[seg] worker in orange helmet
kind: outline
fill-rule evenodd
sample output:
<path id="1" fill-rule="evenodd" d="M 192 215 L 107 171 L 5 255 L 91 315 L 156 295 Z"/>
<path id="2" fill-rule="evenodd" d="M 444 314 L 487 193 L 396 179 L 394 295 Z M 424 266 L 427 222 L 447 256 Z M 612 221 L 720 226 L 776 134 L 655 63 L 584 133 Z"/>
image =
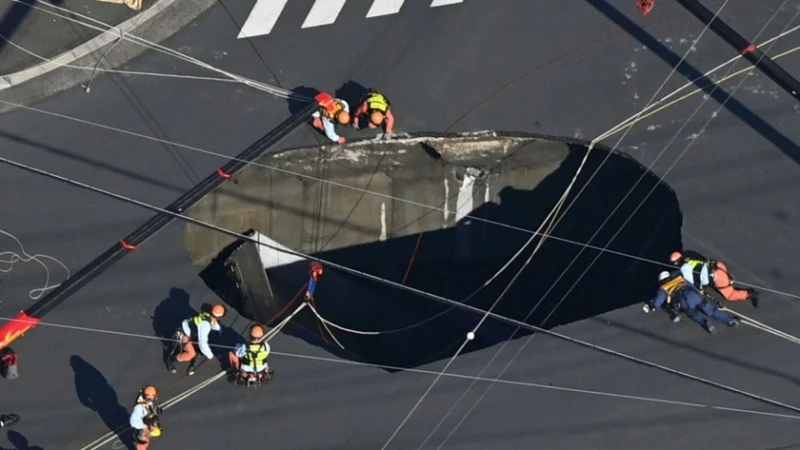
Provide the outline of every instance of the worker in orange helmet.
<path id="1" fill-rule="evenodd" d="M 341 144 L 346 143 L 346 138 L 337 134 L 335 129 L 337 125 L 348 125 L 351 121 L 350 111 L 348 103 L 342 99 L 334 98 L 328 93 L 322 92 L 313 97 L 319 106 L 319 110 L 312 114 L 312 125 L 317 129 L 324 132 L 327 137 L 332 141 Z"/>
<path id="2" fill-rule="evenodd" d="M 368 93 L 356 111 L 354 116 L 353 127 L 359 129 L 359 119 L 366 114 L 368 121 L 368 128 L 376 128 L 380 126 L 384 126 L 384 133 L 390 136 L 393 132 L 395 119 L 392 113 L 390 101 L 382 94 L 373 91 Z"/>
<path id="3" fill-rule="evenodd" d="M 270 347 L 268 343 L 264 342 L 265 336 L 265 330 L 261 325 L 255 324 L 250 329 L 250 344 L 241 343 L 237 345 L 234 351 L 229 352 L 229 361 L 231 365 L 236 371 L 230 380 L 239 384 L 259 384 L 268 382 L 273 372 L 270 369 L 266 361 L 269 355 Z"/>
<path id="4" fill-rule="evenodd" d="M 150 438 L 160 436 L 161 432 L 159 417 L 162 412 L 162 408 L 157 405 L 157 389 L 153 386 L 145 386 L 138 394 L 135 405 L 130 416 L 129 423 L 133 431 L 133 436 L 136 446 L 136 450 L 145 450 L 149 447 Z"/>
<path id="5" fill-rule="evenodd" d="M 197 353 L 194 347 L 194 342 L 198 343 L 201 353 L 208 359 L 213 359 L 214 356 L 209 345 L 208 340 L 211 330 L 221 332 L 219 320 L 226 315 L 226 308 L 220 304 L 212 306 L 211 312 L 204 312 L 183 321 L 180 328 L 176 333 L 176 344 L 172 352 L 167 361 L 168 370 L 173 373 L 176 373 L 175 362 L 189 362 L 189 366 L 187 370 L 187 375 L 193 375 L 197 364 Z"/>
<path id="6" fill-rule="evenodd" d="M 759 304 L 759 293 L 752 288 L 740 289 L 734 286 L 734 282 L 725 263 L 720 261 L 708 259 L 696 252 L 687 251 L 683 253 L 674 251 L 670 256 L 670 261 L 676 266 L 680 267 L 681 272 L 686 279 L 701 290 L 713 282 L 713 288 L 723 297 L 727 300 L 733 302 L 750 300 L 755 309 Z"/>

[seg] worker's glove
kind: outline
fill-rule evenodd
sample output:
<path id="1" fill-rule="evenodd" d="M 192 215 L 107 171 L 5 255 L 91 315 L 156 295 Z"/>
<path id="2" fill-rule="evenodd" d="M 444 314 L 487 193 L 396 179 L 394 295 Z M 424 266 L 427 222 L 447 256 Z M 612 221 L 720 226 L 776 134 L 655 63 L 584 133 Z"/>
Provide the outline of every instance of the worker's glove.
<path id="1" fill-rule="evenodd" d="M 649 313 L 654 311 L 654 309 L 651 305 L 647 304 L 644 304 L 643 306 L 643 310 L 645 313 Z"/>
<path id="2" fill-rule="evenodd" d="M 382 135 L 382 139 L 385 140 L 389 140 L 393 138 L 394 137 L 394 133 L 385 133 Z"/>
<path id="3" fill-rule="evenodd" d="M 163 412 L 163 407 L 159 406 L 156 406 L 154 409 L 156 415 L 161 415 Z"/>

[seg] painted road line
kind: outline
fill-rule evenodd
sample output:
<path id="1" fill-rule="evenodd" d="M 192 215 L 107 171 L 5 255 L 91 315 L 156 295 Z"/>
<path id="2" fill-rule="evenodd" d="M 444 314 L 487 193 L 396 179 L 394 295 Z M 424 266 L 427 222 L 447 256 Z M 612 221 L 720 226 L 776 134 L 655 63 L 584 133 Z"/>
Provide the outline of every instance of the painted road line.
<path id="1" fill-rule="evenodd" d="M 257 0 L 257 1 L 240 31 L 238 39 L 269 34 L 275 25 L 286 5 L 289 0 Z"/>
<path id="2" fill-rule="evenodd" d="M 432 8 L 442 6 L 451 5 L 456 4 L 463 3 L 464 0 L 433 0 L 430 6 Z"/>
<path id="3" fill-rule="evenodd" d="M 305 20 L 301 28 L 307 28 L 333 24 L 336 20 L 347 0 L 315 0 L 311 10 Z"/>
<path id="4" fill-rule="evenodd" d="M 399 12 L 405 0 L 374 0 L 366 16 L 368 18 L 381 16 L 395 14 Z"/>

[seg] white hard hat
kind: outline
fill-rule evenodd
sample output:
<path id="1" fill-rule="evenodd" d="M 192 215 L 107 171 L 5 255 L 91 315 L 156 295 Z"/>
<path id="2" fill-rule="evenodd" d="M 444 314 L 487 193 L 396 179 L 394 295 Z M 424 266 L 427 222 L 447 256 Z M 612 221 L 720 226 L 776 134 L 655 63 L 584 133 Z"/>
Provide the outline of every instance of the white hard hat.
<path id="1" fill-rule="evenodd" d="M 659 281 L 662 281 L 668 278 L 669 278 L 670 274 L 668 271 L 662 271 L 659 275 Z"/>

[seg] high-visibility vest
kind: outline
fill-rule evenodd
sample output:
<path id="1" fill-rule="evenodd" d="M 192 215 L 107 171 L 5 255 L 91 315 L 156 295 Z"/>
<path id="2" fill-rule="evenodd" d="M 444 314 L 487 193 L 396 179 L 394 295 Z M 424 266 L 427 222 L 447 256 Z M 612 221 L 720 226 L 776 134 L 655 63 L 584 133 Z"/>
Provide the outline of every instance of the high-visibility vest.
<path id="1" fill-rule="evenodd" d="M 325 117 L 331 120 L 335 118 L 338 113 L 344 109 L 344 107 L 341 102 L 340 102 L 335 99 L 329 94 L 322 92 L 314 97 L 315 101 L 319 104 L 320 108 L 320 114 Z"/>
<path id="2" fill-rule="evenodd" d="M 365 101 L 366 101 L 368 108 L 368 112 L 374 112 L 376 111 L 385 114 L 390 106 L 390 102 L 384 95 L 377 93 L 371 93 Z"/>
<path id="3" fill-rule="evenodd" d="M 265 363 L 268 357 L 269 353 L 267 346 L 263 343 L 253 343 L 247 346 L 246 352 L 243 358 L 243 364 L 255 368 Z"/>

